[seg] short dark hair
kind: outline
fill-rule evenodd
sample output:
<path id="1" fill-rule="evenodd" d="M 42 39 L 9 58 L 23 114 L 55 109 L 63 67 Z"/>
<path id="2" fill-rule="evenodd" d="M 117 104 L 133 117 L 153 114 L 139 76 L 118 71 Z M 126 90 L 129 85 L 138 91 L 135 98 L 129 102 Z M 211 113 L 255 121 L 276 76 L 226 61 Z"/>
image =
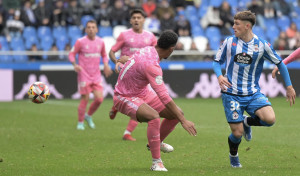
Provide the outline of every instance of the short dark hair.
<path id="1" fill-rule="evenodd" d="M 174 32 L 171 30 L 167 30 L 163 32 L 162 32 L 157 42 L 158 47 L 163 49 L 167 49 L 171 47 L 174 47 L 176 44 L 178 40 L 178 35 Z"/>
<path id="2" fill-rule="evenodd" d="M 252 12 L 248 10 L 249 11 L 243 11 L 239 12 L 234 16 L 234 20 L 236 20 L 249 21 L 252 25 L 253 26 L 254 26 L 256 22 L 256 18 L 255 13 L 252 13 Z"/>
<path id="3" fill-rule="evenodd" d="M 97 23 L 96 21 L 92 19 L 93 20 L 90 20 L 86 22 L 86 27 L 88 23 L 92 23 L 96 24 L 96 25 L 98 28 Z"/>
<path id="4" fill-rule="evenodd" d="M 145 12 L 141 9 L 134 9 L 130 11 L 130 17 L 131 17 L 135 14 L 139 13 L 140 14 L 145 18 L 146 18 L 146 16 Z"/>

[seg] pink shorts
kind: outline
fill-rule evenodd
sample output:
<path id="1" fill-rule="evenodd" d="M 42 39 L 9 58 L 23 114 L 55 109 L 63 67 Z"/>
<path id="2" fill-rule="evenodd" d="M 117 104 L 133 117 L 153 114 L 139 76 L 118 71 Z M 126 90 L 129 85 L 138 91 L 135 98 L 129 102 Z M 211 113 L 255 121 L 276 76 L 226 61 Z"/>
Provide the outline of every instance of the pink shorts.
<path id="1" fill-rule="evenodd" d="M 150 106 L 159 113 L 164 109 L 165 109 L 165 105 L 164 105 L 156 94 L 155 92 L 149 91 L 149 93 L 147 93 L 145 97 L 127 97 L 119 95 L 116 92 L 114 95 L 113 99 L 115 108 L 120 112 L 130 117 L 131 117 L 131 119 L 137 120 L 136 115 L 136 113 L 140 105 L 141 105 L 144 103 L 148 104 Z"/>
<path id="2" fill-rule="evenodd" d="M 101 82 L 95 83 L 89 83 L 83 82 L 79 82 L 78 87 L 79 87 L 79 91 L 81 95 L 88 94 L 95 90 L 97 90 L 102 91 L 103 89 Z"/>

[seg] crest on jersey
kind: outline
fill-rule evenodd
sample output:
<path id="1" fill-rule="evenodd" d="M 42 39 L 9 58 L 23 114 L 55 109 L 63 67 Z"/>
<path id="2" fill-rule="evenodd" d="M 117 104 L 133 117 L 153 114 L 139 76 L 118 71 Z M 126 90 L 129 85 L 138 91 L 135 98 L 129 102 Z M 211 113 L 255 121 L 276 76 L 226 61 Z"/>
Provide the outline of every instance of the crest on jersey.
<path id="1" fill-rule="evenodd" d="M 148 44 L 149 43 L 149 39 L 147 38 L 145 38 L 144 41 L 144 43 Z"/>
<path id="2" fill-rule="evenodd" d="M 256 43 L 254 46 L 254 51 L 257 52 L 259 51 L 258 45 Z"/>
<path id="3" fill-rule="evenodd" d="M 86 49 L 89 49 L 89 47 L 90 46 L 86 45 Z"/>
<path id="4" fill-rule="evenodd" d="M 130 38 L 130 42 L 134 42 L 134 38 Z"/>
<path id="5" fill-rule="evenodd" d="M 237 112 L 235 110 L 232 114 L 232 118 L 233 120 L 237 120 L 239 116 Z"/>
<path id="6" fill-rule="evenodd" d="M 162 75 L 161 77 L 160 75 L 156 77 L 155 80 L 158 85 L 161 85 L 163 82 Z"/>
<path id="7" fill-rule="evenodd" d="M 238 65 L 242 66 L 246 66 L 252 63 L 252 57 L 246 53 L 244 52 L 242 53 L 236 54 L 234 58 L 234 60 Z"/>

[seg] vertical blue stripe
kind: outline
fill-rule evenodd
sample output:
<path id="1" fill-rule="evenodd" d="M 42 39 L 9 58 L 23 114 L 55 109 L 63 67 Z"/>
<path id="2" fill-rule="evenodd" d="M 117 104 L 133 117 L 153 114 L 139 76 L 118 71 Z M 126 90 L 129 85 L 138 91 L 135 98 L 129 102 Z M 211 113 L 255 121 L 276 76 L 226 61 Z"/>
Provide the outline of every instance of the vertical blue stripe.
<path id="1" fill-rule="evenodd" d="M 227 69 L 227 77 L 230 83 L 231 82 L 232 82 L 233 64 L 234 66 L 234 56 L 236 55 L 236 51 L 237 47 L 238 39 L 237 37 L 233 37 L 231 45 L 231 49 L 230 54 L 231 57 L 230 62 Z M 232 93 L 232 88 L 230 88 L 226 91 L 229 93 Z M 234 43 L 236 44 L 233 44 Z"/>
<path id="2" fill-rule="evenodd" d="M 252 94 L 254 93 L 251 88 L 252 85 L 251 84 L 253 79 L 256 79 L 252 77 L 253 72 L 254 70 L 255 64 L 254 64 L 258 58 L 259 51 L 259 39 L 258 41 L 255 37 L 254 41 L 253 50 L 252 62 L 251 66 L 249 70 L 248 77 L 249 86 L 247 86 L 248 94 Z M 255 45 L 257 45 L 258 47 L 257 46 L 258 51 L 255 51 L 255 47 L 256 49 Z"/>

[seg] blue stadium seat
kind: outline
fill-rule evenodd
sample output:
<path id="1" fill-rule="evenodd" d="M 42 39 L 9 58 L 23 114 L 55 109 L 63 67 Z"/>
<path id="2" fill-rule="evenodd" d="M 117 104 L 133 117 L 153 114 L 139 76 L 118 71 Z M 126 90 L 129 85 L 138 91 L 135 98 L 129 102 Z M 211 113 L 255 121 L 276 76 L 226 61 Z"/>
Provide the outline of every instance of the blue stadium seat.
<path id="1" fill-rule="evenodd" d="M 193 28 L 199 26 L 200 26 L 200 21 L 198 17 L 194 15 L 195 16 L 191 16 L 189 19 L 190 25 L 191 23 L 191 28 Z"/>
<path id="2" fill-rule="evenodd" d="M 23 31 L 23 35 L 22 33 L 24 39 L 25 39 L 32 36 L 37 36 L 37 32 L 35 27 L 31 26 L 26 26 Z"/>
<path id="3" fill-rule="evenodd" d="M 75 44 L 77 40 L 78 39 L 82 37 L 81 35 L 75 35 L 71 37 L 70 47 L 71 46 L 72 48 Z"/>
<path id="4" fill-rule="evenodd" d="M 41 49 L 45 51 L 49 51 L 51 49 L 54 42 L 53 38 L 51 37 L 53 36 L 46 36 L 42 38 L 40 42 Z"/>
<path id="5" fill-rule="evenodd" d="M 216 37 L 221 38 L 221 33 L 219 28 L 218 27 L 214 27 L 210 26 L 212 27 L 207 27 L 205 31 L 205 36 L 209 39 L 213 37 Z"/>
<path id="6" fill-rule="evenodd" d="M 81 29 L 77 26 L 69 26 L 68 29 L 68 35 L 71 39 L 72 36 L 76 36 L 80 35 L 81 37 L 82 33 Z"/>
<path id="7" fill-rule="evenodd" d="M 0 36 L 0 41 L 1 47 L 8 47 L 9 46 L 5 36 Z"/>
<path id="8" fill-rule="evenodd" d="M 32 45 L 36 45 L 38 49 L 39 47 L 39 41 L 37 37 L 37 36 L 32 35 L 32 36 L 25 38 L 25 47 L 27 50 L 31 49 Z"/>
<path id="9" fill-rule="evenodd" d="M 270 26 L 277 26 L 277 22 L 275 18 L 264 18 L 265 26 L 269 27 Z"/>
<path id="10" fill-rule="evenodd" d="M 0 55 L 0 62 L 12 62 L 13 61 L 13 57 L 10 55 Z M 8 46 L 2 46 L 0 51 L 10 51 L 10 50 Z"/>
<path id="11" fill-rule="evenodd" d="M 283 16 L 279 18 L 277 18 L 277 25 L 281 31 L 286 31 L 286 30 L 290 25 L 291 22 L 289 17 L 287 16 Z"/>
<path id="12" fill-rule="evenodd" d="M 221 3 L 222 5 L 223 0 L 212 0 L 210 1 L 209 2 L 209 6 L 220 7 Z"/>
<path id="13" fill-rule="evenodd" d="M 11 42 L 10 43 L 10 48 L 13 50 L 17 49 L 18 47 L 18 49 L 22 48 L 25 49 L 24 42 L 22 38 L 12 38 Z"/>
<path id="14" fill-rule="evenodd" d="M 28 56 L 26 55 L 13 55 L 13 58 L 15 62 L 23 62 L 28 61 Z M 14 48 L 13 51 L 24 51 L 25 50 L 24 46 L 18 46 Z"/>
<path id="15" fill-rule="evenodd" d="M 209 5 L 204 3 L 203 5 L 202 3 L 198 10 L 198 14 L 199 20 L 206 14 L 208 9 Z"/>
<path id="16" fill-rule="evenodd" d="M 59 51 L 61 51 L 65 50 L 66 45 L 69 43 L 69 40 L 67 36 L 60 36 L 60 37 L 56 39 L 56 45 Z"/>
<path id="17" fill-rule="evenodd" d="M 205 35 L 203 29 L 199 26 L 195 26 L 197 27 L 193 27 L 191 33 L 192 31 L 192 36 L 195 37 L 200 36 L 204 36 Z"/>
<path id="18" fill-rule="evenodd" d="M 218 49 L 220 46 L 221 41 L 221 37 L 215 36 L 213 36 L 209 38 L 209 45 L 211 50 L 218 50 Z"/>
<path id="19" fill-rule="evenodd" d="M 275 40 L 277 39 L 280 33 L 280 31 L 277 26 L 273 25 L 275 26 L 270 26 L 268 27 L 268 31 L 266 32 L 266 36 L 269 42 L 273 45 Z"/>
<path id="20" fill-rule="evenodd" d="M 189 5 L 185 8 L 185 16 L 187 19 L 191 19 L 190 18 L 195 16 L 196 13 L 197 15 L 197 8 L 195 6 Z"/>
<path id="21" fill-rule="evenodd" d="M 51 29 L 50 27 L 46 26 L 41 26 L 39 27 L 38 28 L 38 32 L 37 30 L 38 34 L 38 37 L 41 39 L 45 37 L 46 36 L 52 36 Z"/>
<path id="22" fill-rule="evenodd" d="M 254 26 L 253 29 L 253 33 L 257 35 L 259 37 L 263 39 L 266 39 L 264 31 L 260 26 Z"/>
<path id="23" fill-rule="evenodd" d="M 54 27 L 52 31 L 53 37 L 56 39 L 63 35 L 63 36 L 67 36 L 67 31 L 66 27 L 60 26 L 56 26 L 58 27 Z"/>
<path id="24" fill-rule="evenodd" d="M 94 17 L 90 15 L 85 15 L 81 17 L 81 26 L 82 24 L 85 28 L 87 22 L 90 20 L 94 20 Z"/>
<path id="25" fill-rule="evenodd" d="M 227 0 L 228 4 L 229 3 L 232 8 L 236 8 L 238 5 L 238 0 Z"/>
<path id="26" fill-rule="evenodd" d="M 113 36 L 113 31 L 112 27 L 108 26 L 99 26 L 99 28 L 98 26 L 99 30 L 98 34 L 100 37 Z"/>

